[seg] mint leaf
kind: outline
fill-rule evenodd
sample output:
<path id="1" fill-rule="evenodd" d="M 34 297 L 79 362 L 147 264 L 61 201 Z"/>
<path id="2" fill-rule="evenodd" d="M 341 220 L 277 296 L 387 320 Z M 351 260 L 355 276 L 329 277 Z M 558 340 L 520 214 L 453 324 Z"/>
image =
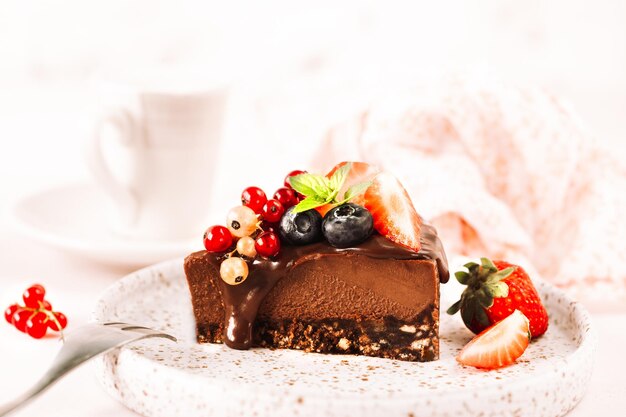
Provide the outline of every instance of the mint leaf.
<path id="1" fill-rule="evenodd" d="M 328 203 L 328 201 L 312 196 L 306 198 L 298 203 L 293 210 L 294 213 L 298 213 L 306 211 L 323 205 Z"/>
<path id="2" fill-rule="evenodd" d="M 347 201 L 363 193 L 369 188 L 372 183 L 371 181 L 366 181 L 368 182 L 363 182 L 352 186 L 345 192 L 343 197 L 344 201 Z"/>
<path id="3" fill-rule="evenodd" d="M 348 162 L 335 171 L 331 177 L 329 181 L 329 185 L 332 190 L 339 191 L 342 187 L 352 167 L 352 163 Z"/>
<path id="4" fill-rule="evenodd" d="M 308 197 L 318 197 L 321 199 L 326 199 L 332 192 L 329 186 L 329 181 L 326 177 L 306 173 L 298 175 L 289 178 L 289 182 L 294 190 Z"/>

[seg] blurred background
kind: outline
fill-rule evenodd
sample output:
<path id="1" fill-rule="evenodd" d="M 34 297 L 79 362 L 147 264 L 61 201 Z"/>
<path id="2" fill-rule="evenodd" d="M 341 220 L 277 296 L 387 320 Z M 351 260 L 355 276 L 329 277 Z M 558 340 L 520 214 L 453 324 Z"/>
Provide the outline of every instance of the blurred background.
<path id="1" fill-rule="evenodd" d="M 107 70 L 122 73 L 138 68 L 160 68 L 172 73 L 192 67 L 206 75 L 207 79 L 228 80 L 232 88 L 225 132 L 212 191 L 219 200 L 236 198 L 243 184 L 232 169 L 257 172 L 262 186 L 292 170 L 306 165 L 328 126 L 342 120 L 385 91 L 418 80 L 423 82 L 446 73 L 486 73 L 512 84 L 539 86 L 570 102 L 602 142 L 625 156 L 626 100 L 626 3 L 620 0 L 574 1 L 505 0 L 421 2 L 319 1 L 314 8 L 290 1 L 247 2 L 111 0 L 104 2 L 69 0 L 0 1 L 0 177 L 2 210 L 20 192 L 49 185 L 91 180 L 84 159 L 84 142 L 93 132 L 93 92 L 89 87 L 94 76 Z"/>

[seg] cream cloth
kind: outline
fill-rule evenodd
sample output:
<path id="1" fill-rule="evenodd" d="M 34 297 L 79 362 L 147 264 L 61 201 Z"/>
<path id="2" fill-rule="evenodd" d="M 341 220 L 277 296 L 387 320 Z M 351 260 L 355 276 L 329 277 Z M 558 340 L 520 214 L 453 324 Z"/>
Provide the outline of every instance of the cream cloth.
<path id="1" fill-rule="evenodd" d="M 581 296 L 602 303 L 626 298 L 626 169 L 600 148 L 572 110 L 565 104 L 542 90 L 513 88 L 491 81 L 456 79 L 438 85 L 397 94 L 378 102 L 352 119 L 330 130 L 313 164 L 322 171 L 334 162 L 342 160 L 361 160 L 379 165 L 399 177 L 411 195 L 418 211 L 437 226 L 448 254 L 501 258 L 520 263 L 544 278 Z"/>

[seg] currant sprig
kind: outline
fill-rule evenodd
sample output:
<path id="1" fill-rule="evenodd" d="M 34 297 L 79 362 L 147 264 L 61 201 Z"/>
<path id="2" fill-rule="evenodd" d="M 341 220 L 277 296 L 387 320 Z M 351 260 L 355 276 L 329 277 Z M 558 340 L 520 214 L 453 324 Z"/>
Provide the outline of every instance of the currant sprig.
<path id="1" fill-rule="evenodd" d="M 9 306 L 5 311 L 5 320 L 12 325 L 18 330 L 36 339 L 40 339 L 44 337 L 49 329 L 53 331 L 58 331 L 63 340 L 63 330 L 67 325 L 67 317 L 62 313 L 58 311 L 53 311 L 51 303 L 44 298 L 46 293 L 45 288 L 39 284 L 34 284 L 25 290 L 23 294 L 24 305 L 23 306 L 16 303 Z"/>
<path id="2" fill-rule="evenodd" d="M 204 234 L 203 241 L 205 249 L 209 252 L 222 254 L 222 262 L 220 266 L 220 278 L 230 285 L 237 285 L 242 283 L 247 279 L 249 271 L 247 262 L 253 262 L 258 255 L 264 258 L 274 258 L 279 254 L 281 246 L 278 230 L 278 225 L 285 212 L 290 208 L 298 204 L 304 196 L 300 194 L 291 186 L 289 179 L 294 176 L 305 174 L 307 172 L 298 170 L 289 173 L 285 178 L 283 187 L 277 189 L 270 199 L 261 188 L 253 186 L 245 188 L 241 195 L 241 205 L 231 208 L 226 217 L 226 225 L 215 225 L 208 228 Z"/>

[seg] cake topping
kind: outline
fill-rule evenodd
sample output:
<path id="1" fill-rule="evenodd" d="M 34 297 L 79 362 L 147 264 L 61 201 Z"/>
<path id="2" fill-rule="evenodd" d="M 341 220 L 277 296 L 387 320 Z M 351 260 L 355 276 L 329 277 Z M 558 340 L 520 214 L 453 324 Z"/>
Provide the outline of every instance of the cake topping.
<path id="1" fill-rule="evenodd" d="M 233 208 L 228 212 L 227 219 L 227 227 L 231 234 L 236 237 L 242 237 L 251 235 L 257 228 L 258 220 L 257 216 L 253 210 L 245 206 L 238 206 Z"/>
<path id="2" fill-rule="evenodd" d="M 249 273 L 249 269 L 246 261 L 241 258 L 232 256 L 227 258 L 223 260 L 220 266 L 220 276 L 224 282 L 230 285 L 237 285 L 243 283 L 247 278 Z"/>
<path id="3" fill-rule="evenodd" d="M 270 223 L 277 223 L 281 218 L 285 210 L 283 206 L 279 201 L 274 199 L 269 199 L 263 207 L 261 214 L 264 220 Z"/>
<path id="4" fill-rule="evenodd" d="M 334 247 L 343 248 L 357 245 L 369 238 L 373 231 L 373 219 L 371 213 L 365 208 L 353 203 L 346 203 L 330 210 L 324 217 L 322 227 L 323 234 L 327 241 Z"/>
<path id="5" fill-rule="evenodd" d="M 218 225 L 216 225 L 208 228 L 204 235 L 204 246 L 207 251 L 217 253 L 224 252 L 230 248 L 232 244 L 232 236 L 230 231 L 226 227 Z"/>
<path id="6" fill-rule="evenodd" d="M 254 186 L 252 186 L 245 189 L 242 193 L 241 199 L 242 205 L 248 207 L 253 210 L 256 214 L 260 214 L 263 207 L 267 201 L 267 198 L 265 192 L 259 188 Z"/>
<path id="7" fill-rule="evenodd" d="M 250 259 L 254 259 L 257 253 L 255 246 L 255 240 L 248 236 L 240 238 L 237 242 L 236 249 L 237 253 Z"/>
<path id="8" fill-rule="evenodd" d="M 321 227 L 322 223 L 322 217 L 316 210 L 309 210 L 302 212 L 296 212 L 296 207 L 290 207 L 282 218 L 279 227 L 279 232 L 282 239 L 286 242 L 293 245 L 304 245 L 313 243 L 322 240 L 322 235 Z"/>
<path id="9" fill-rule="evenodd" d="M 292 188 L 291 184 L 289 180 L 291 177 L 307 173 L 307 171 L 297 170 L 293 170 L 295 171 L 292 171 L 288 174 L 287 175 L 284 180 L 284 186 L 290 188 Z"/>
<path id="10" fill-rule="evenodd" d="M 273 198 L 281 203 L 284 208 L 287 209 L 297 204 L 298 204 L 299 200 L 297 196 L 295 191 L 291 188 L 286 187 L 282 187 L 277 190 L 274 195 Z"/>
<path id="11" fill-rule="evenodd" d="M 343 188 L 349 173 L 352 167 L 352 163 L 346 163 L 338 168 L 329 176 L 324 176 L 306 173 L 289 177 L 288 179 L 292 187 L 298 192 L 305 196 L 305 199 L 296 204 L 295 213 L 301 212 L 327 205 L 340 205 L 361 194 L 369 187 L 371 182 L 367 181 L 353 185 L 340 194 Z"/>
<path id="12" fill-rule="evenodd" d="M 273 232 L 262 232 L 256 239 L 255 242 L 255 248 L 257 253 L 262 256 L 266 258 L 270 258 L 275 256 L 279 253 L 281 245 L 278 236 Z"/>
<path id="13" fill-rule="evenodd" d="M 363 196 L 359 197 L 355 202 L 363 204 L 372 214 L 374 221 L 374 227 L 379 233 L 392 241 L 415 251 L 419 251 L 421 246 L 420 238 L 422 219 L 416 211 L 408 194 L 397 178 L 386 172 L 380 172 L 374 179 L 372 183 Z"/>

